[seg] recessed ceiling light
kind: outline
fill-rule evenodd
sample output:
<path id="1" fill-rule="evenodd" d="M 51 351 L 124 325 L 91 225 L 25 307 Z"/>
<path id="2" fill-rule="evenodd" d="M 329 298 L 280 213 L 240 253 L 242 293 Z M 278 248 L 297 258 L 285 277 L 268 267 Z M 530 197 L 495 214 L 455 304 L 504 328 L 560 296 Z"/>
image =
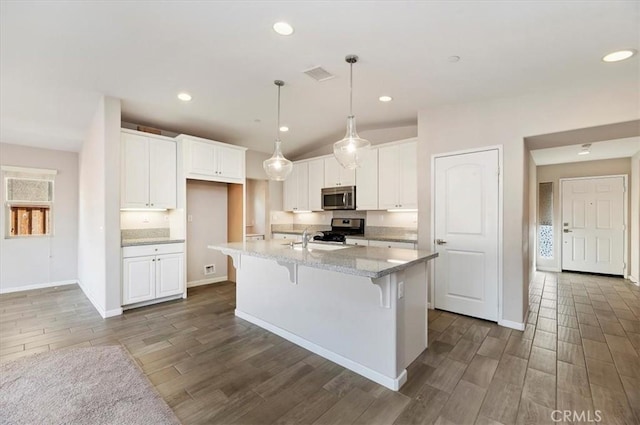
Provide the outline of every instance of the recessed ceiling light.
<path id="1" fill-rule="evenodd" d="M 285 126 L 282 126 L 279 128 L 280 132 L 287 132 L 289 131 L 289 127 Z"/>
<path id="2" fill-rule="evenodd" d="M 616 51 L 608 54 L 603 57 L 601 61 L 608 62 L 616 62 L 624 60 L 629 58 L 635 55 L 637 51 L 633 49 L 626 49 L 624 50 Z"/>
<path id="3" fill-rule="evenodd" d="M 389 96 L 384 95 L 379 97 L 379 101 L 384 102 L 389 102 L 394 99 L 390 96 Z"/>
<path id="4" fill-rule="evenodd" d="M 276 22 L 273 26 L 274 31 L 279 34 L 285 36 L 291 35 L 294 31 L 293 27 L 289 24 L 285 22 Z"/>
<path id="5" fill-rule="evenodd" d="M 178 99 L 187 102 L 192 100 L 192 96 L 189 94 L 185 92 L 184 92 L 177 94 Z"/>

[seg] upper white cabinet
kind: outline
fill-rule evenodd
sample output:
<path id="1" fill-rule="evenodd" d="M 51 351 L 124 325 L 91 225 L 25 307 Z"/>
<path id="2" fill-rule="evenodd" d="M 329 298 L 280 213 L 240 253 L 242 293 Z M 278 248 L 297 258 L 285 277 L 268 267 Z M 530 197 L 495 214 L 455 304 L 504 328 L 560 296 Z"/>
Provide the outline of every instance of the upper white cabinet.
<path id="1" fill-rule="evenodd" d="M 322 200 L 321 191 L 324 186 L 324 159 L 316 159 L 308 162 L 308 186 L 309 208 L 312 211 L 322 211 Z"/>
<path id="2" fill-rule="evenodd" d="M 202 180 L 240 183 L 244 181 L 245 177 L 245 154 L 246 148 L 226 144 L 186 135 L 181 135 L 176 138 L 183 143 L 185 177 Z"/>
<path id="3" fill-rule="evenodd" d="M 349 170 L 342 167 L 334 156 L 324 158 L 324 187 L 348 186 L 352 186 L 356 184 L 355 170 Z"/>
<path id="4" fill-rule="evenodd" d="M 300 162 L 298 163 L 294 163 L 292 171 L 288 178 L 283 182 L 283 209 L 286 211 L 310 211 L 309 200 L 309 162 Z"/>
<path id="5" fill-rule="evenodd" d="M 122 130 L 121 139 L 122 170 L 121 175 L 121 208 L 162 208 L 171 209 L 176 208 L 176 191 L 177 177 L 176 170 L 177 158 L 175 141 L 166 137 L 149 135 L 131 130 Z"/>
<path id="6" fill-rule="evenodd" d="M 355 170 L 356 180 L 356 210 L 374 210 L 378 209 L 378 148 L 371 148 L 366 153 L 360 166 Z"/>
<path id="7" fill-rule="evenodd" d="M 409 142 L 396 144 L 389 146 L 379 148 L 378 188 L 380 209 L 417 209 L 417 142 L 414 140 Z"/>

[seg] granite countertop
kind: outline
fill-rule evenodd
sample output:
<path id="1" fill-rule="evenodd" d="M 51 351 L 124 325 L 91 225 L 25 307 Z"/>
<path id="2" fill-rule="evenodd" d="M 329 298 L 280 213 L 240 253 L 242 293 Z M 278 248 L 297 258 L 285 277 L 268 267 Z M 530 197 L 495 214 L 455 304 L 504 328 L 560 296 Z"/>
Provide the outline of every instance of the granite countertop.
<path id="1" fill-rule="evenodd" d="M 182 243 L 186 241 L 183 239 L 172 239 L 165 237 L 160 237 L 156 238 L 149 238 L 127 239 L 121 239 L 121 247 L 135 246 L 146 245 L 161 244 L 178 243 Z"/>
<path id="2" fill-rule="evenodd" d="M 280 262 L 300 264 L 304 266 L 371 278 L 378 278 L 407 268 L 420 262 L 425 262 L 438 256 L 437 252 L 418 250 L 345 245 L 346 248 L 331 250 L 315 249 L 311 247 L 304 250 L 299 243 L 292 248 L 291 244 L 285 243 L 281 240 L 273 240 L 269 241 L 258 241 L 230 243 L 208 246 L 211 249 L 219 250 L 228 255 L 233 254 L 241 254 L 270 259 Z"/>

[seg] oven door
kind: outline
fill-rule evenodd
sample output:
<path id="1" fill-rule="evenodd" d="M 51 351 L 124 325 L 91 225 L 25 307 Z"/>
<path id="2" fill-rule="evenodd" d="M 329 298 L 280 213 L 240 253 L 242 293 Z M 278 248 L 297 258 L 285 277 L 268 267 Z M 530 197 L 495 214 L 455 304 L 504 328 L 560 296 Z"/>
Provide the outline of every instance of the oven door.
<path id="1" fill-rule="evenodd" d="M 322 210 L 351 210 L 355 209 L 355 186 L 349 186 L 347 187 L 325 188 L 322 189 Z"/>

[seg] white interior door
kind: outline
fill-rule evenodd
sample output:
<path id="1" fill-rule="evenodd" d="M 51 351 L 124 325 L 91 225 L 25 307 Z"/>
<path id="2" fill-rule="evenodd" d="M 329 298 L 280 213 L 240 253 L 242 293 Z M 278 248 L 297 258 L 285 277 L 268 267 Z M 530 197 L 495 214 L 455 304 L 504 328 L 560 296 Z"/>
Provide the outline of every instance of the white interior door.
<path id="1" fill-rule="evenodd" d="M 624 180 L 623 176 L 567 180 L 562 180 L 562 223 L 563 227 L 562 240 L 562 269 L 566 270 L 619 275 L 624 275 Z"/>
<path id="2" fill-rule="evenodd" d="M 435 248 L 439 254 L 435 262 L 435 308 L 454 312 L 494 321 L 498 321 L 498 281 L 499 167 L 499 154 L 497 149 L 435 158 L 434 202 L 435 214 L 434 232 Z"/>

